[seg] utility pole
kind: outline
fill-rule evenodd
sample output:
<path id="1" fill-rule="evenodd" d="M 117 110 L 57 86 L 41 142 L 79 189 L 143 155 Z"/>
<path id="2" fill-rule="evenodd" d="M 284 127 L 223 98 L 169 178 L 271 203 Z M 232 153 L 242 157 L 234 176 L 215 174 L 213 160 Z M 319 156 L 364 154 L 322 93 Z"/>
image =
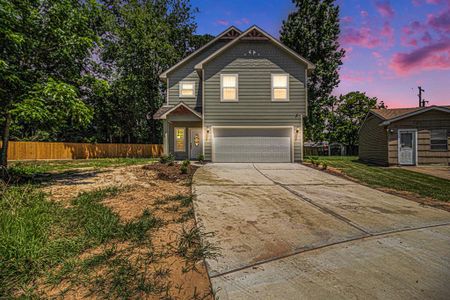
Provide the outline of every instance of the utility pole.
<path id="1" fill-rule="evenodd" d="M 418 93 L 419 101 L 419 107 L 425 107 L 426 103 L 430 102 L 424 99 L 422 99 L 422 92 L 426 92 L 425 91 L 421 86 L 418 86 L 419 94 Z"/>

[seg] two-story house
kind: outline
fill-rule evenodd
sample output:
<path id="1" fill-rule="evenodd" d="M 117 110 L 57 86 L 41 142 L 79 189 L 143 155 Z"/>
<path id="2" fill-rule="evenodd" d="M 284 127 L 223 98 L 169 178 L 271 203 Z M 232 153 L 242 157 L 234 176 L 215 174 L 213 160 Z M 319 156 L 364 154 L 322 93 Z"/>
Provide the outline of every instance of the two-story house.
<path id="1" fill-rule="evenodd" d="M 155 113 L 154 118 L 164 120 L 164 154 L 173 153 L 177 159 L 197 159 L 200 154 L 204 155 L 205 160 L 215 162 L 288 162 L 301 161 L 303 157 L 302 149 L 303 119 L 307 112 L 307 75 L 315 66 L 255 25 L 243 32 L 232 26 L 202 47 L 160 75 L 161 80 L 167 83 L 167 102 Z"/>

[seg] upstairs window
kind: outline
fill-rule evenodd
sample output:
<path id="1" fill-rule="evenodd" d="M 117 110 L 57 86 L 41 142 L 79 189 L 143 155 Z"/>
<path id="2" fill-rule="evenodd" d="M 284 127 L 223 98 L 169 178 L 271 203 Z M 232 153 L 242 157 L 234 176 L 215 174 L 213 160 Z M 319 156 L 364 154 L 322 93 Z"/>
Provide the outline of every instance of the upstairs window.
<path id="1" fill-rule="evenodd" d="M 288 74 L 272 74 L 271 84 L 272 86 L 272 101 L 289 101 L 289 85 L 288 81 L 289 79 Z"/>
<path id="2" fill-rule="evenodd" d="M 221 101 L 238 101 L 238 75 L 236 74 L 221 74 Z"/>
<path id="3" fill-rule="evenodd" d="M 191 81 L 181 81 L 179 85 L 180 91 L 179 90 L 180 97 L 194 97 L 195 95 L 195 82 Z"/>
<path id="4" fill-rule="evenodd" d="M 431 150 L 444 151 L 448 150 L 447 131 L 446 129 L 433 129 L 432 131 L 431 129 L 430 146 Z"/>

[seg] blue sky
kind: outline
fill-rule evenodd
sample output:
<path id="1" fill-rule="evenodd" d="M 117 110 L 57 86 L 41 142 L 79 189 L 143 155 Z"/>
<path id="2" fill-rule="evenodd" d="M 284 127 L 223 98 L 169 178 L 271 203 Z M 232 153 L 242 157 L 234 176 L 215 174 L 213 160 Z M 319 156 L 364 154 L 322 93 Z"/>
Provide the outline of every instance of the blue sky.
<path id="1" fill-rule="evenodd" d="M 339 0 L 335 2 L 341 6 L 340 20 L 341 24 L 341 46 L 348 52 L 341 70 L 341 85 L 335 90 L 336 94 L 357 90 L 364 91 L 370 96 L 375 96 L 392 107 L 409 107 L 417 105 L 417 86 L 421 85 L 426 89 L 425 96 L 432 104 L 440 105 L 445 104 L 450 105 L 450 0 Z M 197 32 L 201 34 L 207 33 L 215 35 L 232 25 L 244 30 L 254 24 L 259 26 L 277 38 L 282 22 L 295 7 L 290 0 L 267 1 L 245 0 L 238 1 L 206 0 L 191 0 L 192 6 L 199 9 L 196 19 L 198 26 Z"/>

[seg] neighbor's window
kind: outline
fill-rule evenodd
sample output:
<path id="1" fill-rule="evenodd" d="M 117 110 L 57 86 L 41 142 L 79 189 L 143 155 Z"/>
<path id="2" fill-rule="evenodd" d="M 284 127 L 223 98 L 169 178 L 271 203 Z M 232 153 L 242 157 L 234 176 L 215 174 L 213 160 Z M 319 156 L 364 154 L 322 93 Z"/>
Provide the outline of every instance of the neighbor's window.
<path id="1" fill-rule="evenodd" d="M 180 84 L 180 97 L 194 97 L 195 95 L 195 82 L 191 81 L 181 81 Z"/>
<path id="2" fill-rule="evenodd" d="M 178 152 L 185 152 L 185 128 L 175 128 L 175 151 Z"/>
<path id="3" fill-rule="evenodd" d="M 430 140 L 431 150 L 447 150 L 448 148 L 447 135 L 447 130 L 445 129 L 435 129 L 431 130 L 431 136 Z"/>
<path id="4" fill-rule="evenodd" d="M 221 74 L 221 101 L 238 101 L 238 75 L 236 74 Z"/>
<path id="5" fill-rule="evenodd" d="M 288 79 L 289 79 L 288 74 L 272 74 L 272 101 L 287 101 L 289 100 Z"/>

